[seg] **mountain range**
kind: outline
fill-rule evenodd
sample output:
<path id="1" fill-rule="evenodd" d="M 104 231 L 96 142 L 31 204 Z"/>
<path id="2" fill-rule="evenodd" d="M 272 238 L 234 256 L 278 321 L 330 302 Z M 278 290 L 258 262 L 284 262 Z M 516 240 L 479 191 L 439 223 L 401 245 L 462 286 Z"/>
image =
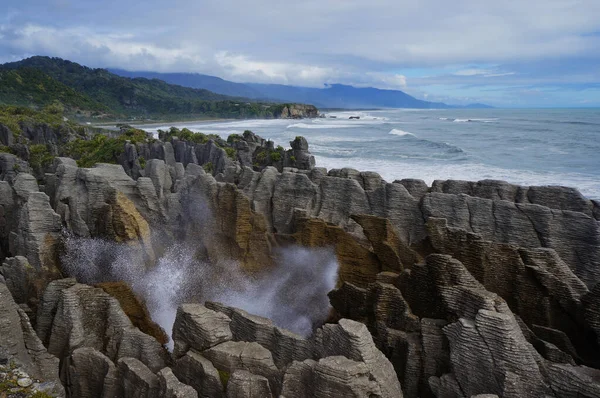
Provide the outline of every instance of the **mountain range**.
<path id="1" fill-rule="evenodd" d="M 312 104 L 320 108 L 364 109 L 369 108 L 404 108 L 435 109 L 458 108 L 491 108 L 484 104 L 473 104 L 465 106 L 455 106 L 437 102 L 431 102 L 417 99 L 399 90 L 388 90 L 369 87 L 361 88 L 339 84 L 334 84 L 321 88 L 302 87 L 276 84 L 244 83 L 238 83 L 225 80 L 218 77 L 193 73 L 167 73 L 132 71 L 127 71 L 119 69 L 108 69 L 113 73 L 123 77 L 136 78 L 160 79 L 168 83 L 195 88 L 209 90 L 216 93 L 233 96 L 240 96 L 258 100 L 299 102 Z"/>
<path id="2" fill-rule="evenodd" d="M 65 107 L 68 113 L 83 118 L 89 117 L 112 119 L 124 118 L 128 119 L 151 118 L 155 119 L 216 117 L 227 118 L 263 118 L 278 117 L 288 104 L 262 101 L 240 96 L 229 96 L 202 89 L 173 84 L 157 79 L 121 77 L 105 69 L 93 69 L 64 59 L 36 56 L 19 61 L 0 65 L 0 104 L 25 106 L 39 108 L 47 106 L 58 101 Z"/>

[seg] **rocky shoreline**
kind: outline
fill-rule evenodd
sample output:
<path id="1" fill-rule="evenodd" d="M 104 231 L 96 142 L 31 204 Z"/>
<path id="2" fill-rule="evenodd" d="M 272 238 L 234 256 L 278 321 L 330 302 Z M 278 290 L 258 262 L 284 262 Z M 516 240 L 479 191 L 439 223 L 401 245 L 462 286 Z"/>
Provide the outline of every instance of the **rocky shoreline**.
<path id="1" fill-rule="evenodd" d="M 350 169 L 328 170 L 316 167 L 305 138 L 297 137 L 288 149 L 280 148 L 250 132 L 224 140 L 194 136 L 184 139 L 172 131 L 160 140 L 125 140 L 116 164 L 99 164 L 91 168 L 78 167 L 76 160 L 62 156 L 34 170 L 23 156 L 0 152 L 0 353 L 44 390 L 20 392 L 0 389 L 0 396 L 136 397 L 366 397 L 600 397 L 600 203 L 584 198 L 576 189 L 561 187 L 522 187 L 499 181 L 436 181 L 430 186 L 412 178 L 387 183 L 378 174 Z M 312 334 L 300 336 L 266 318 L 209 299 L 206 289 L 223 290 L 226 297 L 230 285 L 272 274 L 291 261 L 281 251 L 291 247 L 332 250 L 337 265 L 333 286 L 321 281 L 323 268 L 314 267 L 309 277 L 291 272 L 271 301 L 286 300 L 302 307 L 295 310 L 312 321 Z M 161 280 L 142 286 L 122 272 L 127 263 L 127 275 L 152 271 L 182 241 L 192 248 L 191 257 L 212 269 L 201 274 L 188 273 L 173 302 L 173 332 L 151 317 L 156 303 L 143 294 L 148 290 L 161 291 Z M 26 131 L 24 147 L 32 144 L 55 145 L 55 155 L 61 155 L 61 144 L 78 135 L 49 127 Z M 295 285 L 318 284 L 322 297 L 296 295 Z M 230 276 L 232 262 L 242 271 Z M 166 349 L 170 334 L 173 350 Z"/>

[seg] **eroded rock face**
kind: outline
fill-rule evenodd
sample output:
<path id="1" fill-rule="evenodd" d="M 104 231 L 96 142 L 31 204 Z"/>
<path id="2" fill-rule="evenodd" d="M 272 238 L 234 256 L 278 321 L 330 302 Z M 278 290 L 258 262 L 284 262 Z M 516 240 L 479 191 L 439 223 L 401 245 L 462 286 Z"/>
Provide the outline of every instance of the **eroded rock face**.
<path id="1" fill-rule="evenodd" d="M 4 281 L 0 277 L 0 348 L 4 353 L 5 361 L 16 360 L 32 377 L 53 383 L 49 390 L 58 396 L 64 396 L 64 390 L 58 378 L 59 359 L 48 352 L 34 331 L 25 312 L 18 307 Z"/>
<path id="2" fill-rule="evenodd" d="M 38 335 L 46 337 L 49 352 L 62 358 L 72 354 L 78 348 L 85 347 L 92 348 L 105 355 L 113 362 L 122 357 L 130 357 L 138 359 L 155 372 L 165 367 L 167 356 L 166 351 L 157 340 L 134 327 L 117 300 L 99 288 L 93 288 L 86 285 L 76 284 L 69 286 L 70 282 L 65 284 L 56 281 L 51 283 L 43 298 L 44 305 L 40 306 L 41 311 L 38 315 L 39 320 L 45 320 L 38 325 Z M 47 319 L 52 319 L 49 331 Z M 58 285 L 64 289 L 57 292 Z"/>
<path id="3" fill-rule="evenodd" d="M 102 165 L 89 169 L 78 168 L 72 159 L 58 158 L 40 186 L 16 158 L 0 154 L 0 271 L 5 282 L 0 289 L 4 312 L 0 347 L 45 379 L 58 380 L 58 357 L 62 362 L 61 375 L 70 396 L 209 397 L 247 397 L 270 396 L 465 397 L 476 396 L 525 397 L 598 396 L 600 337 L 600 233 L 598 204 L 581 196 L 576 190 L 559 187 L 521 187 L 498 181 L 437 181 L 430 187 L 418 180 L 383 181 L 377 173 L 314 168 L 306 140 L 297 138 L 278 164 L 253 165 L 259 153 L 276 151 L 273 144 L 248 133 L 234 145 L 238 153 L 232 156 L 213 140 L 197 146 L 177 139 L 170 143 L 128 144 L 121 165 Z M 102 285 L 102 290 L 60 277 L 57 256 L 63 227 L 76 237 L 107 239 L 136 247 L 141 254 L 133 263 L 149 268 L 164 248 L 182 238 L 196 242 L 196 256 L 215 266 L 236 260 L 249 274 L 274 267 L 273 252 L 291 243 L 314 247 L 333 246 L 340 266 L 338 288 L 329 294 L 334 310 L 330 323 L 316 330 L 313 338 L 304 338 L 277 327 L 271 320 L 216 303 L 180 305 L 173 333 L 175 348 L 173 357 L 162 347 L 165 336 L 155 332 L 143 307 L 125 284 Z M 209 174 L 198 164 L 213 164 Z M 142 170 L 139 156 L 147 159 Z"/>

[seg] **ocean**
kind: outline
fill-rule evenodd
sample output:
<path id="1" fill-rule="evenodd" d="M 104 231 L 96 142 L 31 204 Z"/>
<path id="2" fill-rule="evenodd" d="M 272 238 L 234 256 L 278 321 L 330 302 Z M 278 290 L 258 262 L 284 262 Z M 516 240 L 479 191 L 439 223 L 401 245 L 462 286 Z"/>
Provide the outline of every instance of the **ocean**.
<path id="1" fill-rule="evenodd" d="M 215 133 L 225 138 L 230 134 L 241 133 L 246 129 L 287 148 L 295 136 L 302 135 L 308 140 L 310 150 L 316 158 L 317 166 L 329 169 L 348 167 L 364 171 L 375 171 L 388 181 L 407 178 L 423 179 L 430 185 L 434 179 L 455 179 L 468 180 L 497 179 L 523 185 L 560 185 L 578 188 L 587 198 L 600 199 L 600 109 L 465 109 L 427 110 L 395 109 L 391 110 L 324 112 L 328 118 L 295 120 L 243 120 L 237 121 L 172 123 L 167 126 L 142 126 L 147 130 L 167 129 L 172 125 L 180 128 L 186 127 L 196 132 Z M 359 116 L 360 120 L 350 120 L 349 116 Z"/>

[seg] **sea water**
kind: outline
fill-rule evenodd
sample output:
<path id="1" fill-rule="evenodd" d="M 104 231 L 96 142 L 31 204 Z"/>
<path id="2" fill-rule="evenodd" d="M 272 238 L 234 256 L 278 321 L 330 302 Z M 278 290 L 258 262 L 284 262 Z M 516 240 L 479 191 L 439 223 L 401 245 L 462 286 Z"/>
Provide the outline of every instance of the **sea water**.
<path id="1" fill-rule="evenodd" d="M 317 166 L 330 169 L 348 167 L 364 171 L 375 171 L 388 181 L 409 178 L 423 179 L 430 185 L 434 179 L 453 179 L 470 180 L 495 179 L 523 185 L 559 185 L 575 187 L 589 198 L 600 199 L 600 109 L 476 109 L 422 110 L 394 109 L 390 110 L 325 112 L 325 118 L 296 120 L 243 120 L 237 121 L 177 123 L 169 124 L 181 128 L 186 127 L 196 132 L 215 133 L 223 137 L 248 130 L 285 147 L 298 135 L 305 136 L 309 143 L 309 150 L 315 155 Z M 155 126 L 146 130 L 168 129 L 168 126 Z M 358 120 L 348 117 L 359 116 Z"/>

